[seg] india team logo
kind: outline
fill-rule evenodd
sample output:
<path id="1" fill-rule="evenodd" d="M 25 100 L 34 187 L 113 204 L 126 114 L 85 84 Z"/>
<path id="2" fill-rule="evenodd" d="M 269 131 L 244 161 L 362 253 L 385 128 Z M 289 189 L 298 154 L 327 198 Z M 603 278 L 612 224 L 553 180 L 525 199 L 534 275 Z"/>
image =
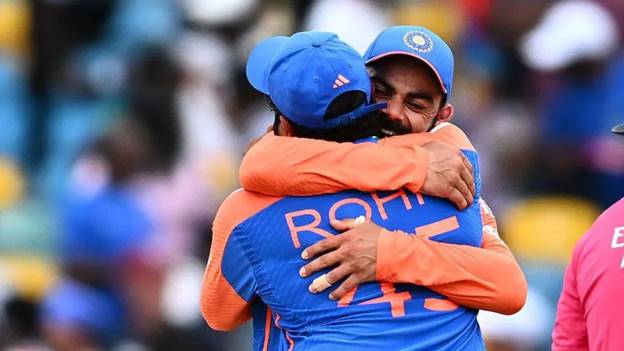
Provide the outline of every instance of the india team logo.
<path id="1" fill-rule="evenodd" d="M 432 51 L 433 47 L 433 42 L 428 35 L 423 32 L 419 31 L 412 31 L 405 34 L 403 38 L 403 42 L 410 48 L 419 52 L 424 53 Z"/>

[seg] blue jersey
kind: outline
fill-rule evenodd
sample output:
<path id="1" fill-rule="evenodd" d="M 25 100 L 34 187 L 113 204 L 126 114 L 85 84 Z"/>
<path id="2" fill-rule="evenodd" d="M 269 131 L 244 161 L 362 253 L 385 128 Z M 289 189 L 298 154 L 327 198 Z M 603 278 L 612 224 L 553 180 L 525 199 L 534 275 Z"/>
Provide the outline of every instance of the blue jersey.
<path id="1" fill-rule="evenodd" d="M 299 257 L 303 249 L 326 237 L 338 234 L 330 226 L 330 220 L 362 216 L 388 229 L 417 234 L 425 229 L 444 228 L 430 236 L 432 240 L 480 247 L 482 236 L 481 210 L 476 200 L 467 210 L 459 211 L 448 201 L 406 191 L 366 193 L 349 191 L 317 196 L 275 198 L 241 190 L 230 196 L 223 204 L 215 221 L 213 246 L 202 293 L 202 310 L 210 325 L 218 329 L 230 329 L 254 316 L 254 349 L 299 350 L 380 350 L 484 350 L 482 337 L 476 319 L 477 311 L 459 306 L 442 310 L 434 307 L 446 297 L 421 286 L 380 282 L 363 283 L 337 302 L 328 298 L 329 291 L 317 294 L 310 293 L 307 288 L 315 278 L 329 271 L 323 271 L 305 278 L 299 276 L 299 270 L 306 262 Z M 477 192 L 475 200 L 481 195 L 476 151 L 463 151 L 474 165 Z M 270 334 L 279 330 L 279 338 Z"/>

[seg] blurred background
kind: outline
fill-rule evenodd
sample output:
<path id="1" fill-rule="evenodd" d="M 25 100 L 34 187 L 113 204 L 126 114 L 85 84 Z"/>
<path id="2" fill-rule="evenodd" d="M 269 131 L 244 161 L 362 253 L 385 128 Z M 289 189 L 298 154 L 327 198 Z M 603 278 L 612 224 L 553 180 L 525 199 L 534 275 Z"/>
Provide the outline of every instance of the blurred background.
<path id="1" fill-rule="evenodd" d="M 609 134 L 610 127 L 624 120 L 624 57 L 621 39 L 624 27 L 624 3 L 619 0 L 574 1 L 454 0 L 424 1 L 315 0 L 0 0 L 0 349 L 11 350 L 250 350 L 250 327 L 229 334 L 211 331 L 200 317 L 198 306 L 199 287 L 211 243 L 210 223 L 219 204 L 237 185 L 237 166 L 250 140 L 262 134 L 274 117 L 243 75 L 246 57 L 255 43 L 267 36 L 311 29 L 333 31 L 362 52 L 380 31 L 393 24 L 421 24 L 440 34 L 453 48 L 456 61 L 455 89 L 451 101 L 457 110 L 454 121 L 465 130 L 481 154 L 484 196 L 497 216 L 501 233 L 523 265 L 530 285 L 528 304 L 512 318 L 481 312 L 479 318 L 491 350 L 547 350 L 564 269 L 574 244 L 601 211 L 624 195 L 624 141 Z"/>

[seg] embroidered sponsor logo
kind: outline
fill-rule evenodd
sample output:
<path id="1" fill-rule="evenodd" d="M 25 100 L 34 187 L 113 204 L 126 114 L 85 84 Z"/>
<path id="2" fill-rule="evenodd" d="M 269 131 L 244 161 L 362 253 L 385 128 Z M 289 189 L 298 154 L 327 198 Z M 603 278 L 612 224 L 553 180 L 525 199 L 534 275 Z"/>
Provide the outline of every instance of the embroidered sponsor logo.
<path id="1" fill-rule="evenodd" d="M 350 83 L 350 80 L 349 80 L 345 77 L 343 75 L 339 74 L 334 83 L 333 88 L 333 89 L 337 89 L 337 88 L 349 83 Z"/>

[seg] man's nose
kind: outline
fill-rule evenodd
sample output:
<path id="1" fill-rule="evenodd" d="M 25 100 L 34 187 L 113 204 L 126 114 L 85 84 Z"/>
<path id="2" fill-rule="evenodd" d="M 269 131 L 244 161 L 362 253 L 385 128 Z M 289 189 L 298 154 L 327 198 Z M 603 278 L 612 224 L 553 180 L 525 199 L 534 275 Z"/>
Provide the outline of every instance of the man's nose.
<path id="1" fill-rule="evenodd" d="M 384 110 L 384 111 L 388 117 L 392 120 L 402 120 L 404 117 L 403 104 L 398 101 L 395 100 L 397 99 L 389 99 L 387 102 L 387 106 Z"/>

